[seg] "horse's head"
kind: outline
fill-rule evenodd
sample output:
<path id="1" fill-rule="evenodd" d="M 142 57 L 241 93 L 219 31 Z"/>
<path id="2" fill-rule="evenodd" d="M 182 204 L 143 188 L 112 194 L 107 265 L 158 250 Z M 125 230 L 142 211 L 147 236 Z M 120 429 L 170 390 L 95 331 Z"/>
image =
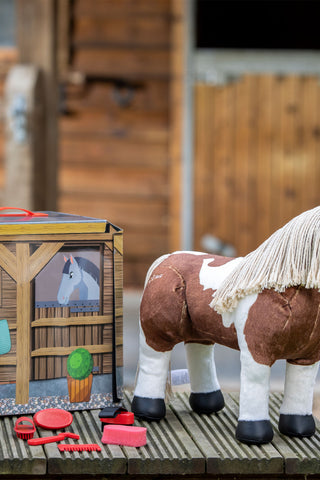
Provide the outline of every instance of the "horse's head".
<path id="1" fill-rule="evenodd" d="M 64 258 L 65 263 L 63 268 L 62 277 L 58 292 L 57 297 L 58 302 L 62 305 L 66 305 L 69 303 L 69 299 L 72 293 L 75 289 L 80 284 L 81 280 L 81 270 L 78 263 L 76 259 L 71 255 L 70 259 Z"/>

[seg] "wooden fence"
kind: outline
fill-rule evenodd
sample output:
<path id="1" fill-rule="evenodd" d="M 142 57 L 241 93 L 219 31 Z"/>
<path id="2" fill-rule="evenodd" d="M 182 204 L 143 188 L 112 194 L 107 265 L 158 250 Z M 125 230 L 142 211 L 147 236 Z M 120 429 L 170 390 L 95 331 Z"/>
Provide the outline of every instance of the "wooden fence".
<path id="1" fill-rule="evenodd" d="M 254 249 L 276 229 L 301 212 L 320 204 L 319 180 L 320 176 L 320 87 L 318 78 L 309 76 L 246 75 L 231 83 L 220 86 L 198 84 L 195 88 L 195 231 L 195 248 L 201 248 L 201 238 L 209 233 L 236 247 L 237 254 L 242 255 Z"/>

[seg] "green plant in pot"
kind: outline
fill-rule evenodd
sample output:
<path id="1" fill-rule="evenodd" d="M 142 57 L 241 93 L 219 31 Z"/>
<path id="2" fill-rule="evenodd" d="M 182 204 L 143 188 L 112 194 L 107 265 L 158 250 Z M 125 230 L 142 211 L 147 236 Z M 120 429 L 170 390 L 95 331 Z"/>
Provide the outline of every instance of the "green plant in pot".
<path id="1" fill-rule="evenodd" d="M 71 403 L 80 402 L 86 402 L 90 400 L 92 381 L 93 358 L 89 351 L 84 348 L 77 348 L 68 356 L 67 363 L 67 370 L 68 374 L 67 376 L 68 382 L 69 398 Z"/>

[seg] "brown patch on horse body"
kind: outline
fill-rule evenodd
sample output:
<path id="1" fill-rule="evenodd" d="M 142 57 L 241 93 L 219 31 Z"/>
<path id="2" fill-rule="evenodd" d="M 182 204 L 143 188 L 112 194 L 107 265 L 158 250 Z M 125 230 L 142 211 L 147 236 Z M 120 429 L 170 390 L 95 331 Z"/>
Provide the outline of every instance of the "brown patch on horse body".
<path id="1" fill-rule="evenodd" d="M 200 255 L 182 253 L 171 255 L 162 262 L 152 273 L 144 291 L 140 309 L 140 322 L 146 338 L 147 344 L 157 351 L 169 351 L 179 342 L 191 343 L 212 344 L 217 343 L 238 349 L 238 345 L 236 333 L 234 326 L 227 328 L 223 326 L 222 319 L 209 305 L 212 299 L 213 289 L 203 290 L 203 286 L 199 282 L 199 275 L 204 259 L 212 258 L 212 262 L 208 265 L 218 267 L 233 259 L 231 258 L 204 254 Z"/>
<path id="2" fill-rule="evenodd" d="M 320 360 L 320 333 L 319 316 L 320 294 L 317 290 L 300 287 L 290 287 L 281 293 L 271 290 L 264 290 L 250 309 L 244 332 L 249 350 L 255 361 L 262 364 L 271 365 L 278 359 L 285 359 L 294 364 L 303 365 L 310 365 Z"/>

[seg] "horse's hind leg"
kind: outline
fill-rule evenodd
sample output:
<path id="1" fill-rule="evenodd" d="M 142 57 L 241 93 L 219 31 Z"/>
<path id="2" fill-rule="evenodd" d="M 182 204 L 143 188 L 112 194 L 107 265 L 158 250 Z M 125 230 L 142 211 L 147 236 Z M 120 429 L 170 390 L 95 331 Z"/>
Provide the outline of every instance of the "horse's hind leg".
<path id="1" fill-rule="evenodd" d="M 191 408 L 196 412 L 199 413 L 209 414 L 221 410 L 224 406 L 224 400 L 217 377 L 213 353 L 213 345 L 205 345 L 194 343 L 188 343 L 186 346 L 187 361 L 190 379 L 191 393 L 189 400 Z"/>
<path id="2" fill-rule="evenodd" d="M 315 423 L 312 414 L 313 394 L 315 381 L 319 364 L 317 363 L 309 366 L 297 365 L 291 364 L 287 361 L 286 370 L 284 396 L 280 411 L 279 426 L 280 432 L 289 436 L 308 437 L 313 435 L 315 431 Z"/>
<path id="3" fill-rule="evenodd" d="M 135 415 L 140 418 L 149 421 L 159 421 L 165 416 L 166 412 L 165 401 L 164 401 L 169 364 L 171 355 L 171 351 L 163 352 L 159 352 L 150 347 L 146 342 L 142 328 L 140 326 L 140 340 L 139 363 L 139 371 L 132 404 L 132 410 Z"/>

